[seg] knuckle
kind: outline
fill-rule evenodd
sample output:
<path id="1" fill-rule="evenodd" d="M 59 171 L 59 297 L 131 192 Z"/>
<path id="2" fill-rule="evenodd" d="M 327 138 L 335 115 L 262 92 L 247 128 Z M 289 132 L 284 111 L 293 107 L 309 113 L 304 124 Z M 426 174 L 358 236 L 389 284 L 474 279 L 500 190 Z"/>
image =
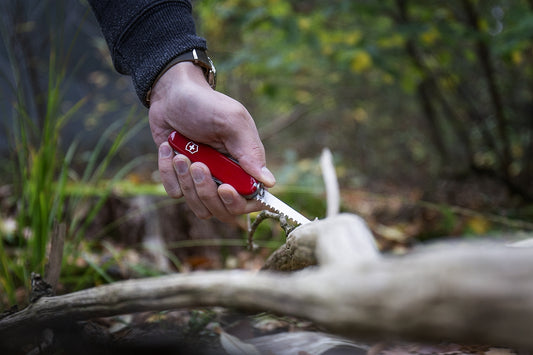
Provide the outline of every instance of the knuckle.
<path id="1" fill-rule="evenodd" d="M 240 103 L 236 103 L 231 109 L 232 109 L 232 114 L 237 117 L 245 118 L 248 116 L 248 112 L 246 108 L 241 104 Z"/>
<path id="2" fill-rule="evenodd" d="M 174 187 L 170 188 L 166 188 L 167 195 L 172 198 L 176 198 L 177 199 L 182 197 L 183 195 L 182 191 L 180 187 Z"/>
<path id="3" fill-rule="evenodd" d="M 199 219 L 206 220 L 211 218 L 212 216 L 210 212 L 208 211 L 197 211 L 195 214 Z"/>
<path id="4" fill-rule="evenodd" d="M 203 183 L 195 184 L 195 188 L 198 196 L 204 203 L 210 203 L 219 199 L 217 192 L 217 187 L 215 183 L 210 179 L 204 179 Z"/>
<path id="5" fill-rule="evenodd" d="M 194 187 L 187 184 L 182 184 L 181 186 L 180 184 L 180 189 L 183 194 L 186 195 L 194 191 L 195 190 Z"/>
<path id="6" fill-rule="evenodd" d="M 198 196 L 200 199 L 201 200 L 205 202 L 213 201 L 213 199 L 218 197 L 218 196 L 208 189 L 200 188 L 197 191 Z"/>
<path id="7" fill-rule="evenodd" d="M 244 106 L 236 101 L 231 104 L 225 107 L 224 113 L 221 116 L 221 120 L 219 123 L 221 129 L 227 129 L 231 130 L 234 129 L 234 125 L 230 124 L 229 126 L 228 123 L 231 122 L 241 125 L 243 124 L 248 125 L 248 122 L 251 118 L 250 114 Z"/>
<path id="8" fill-rule="evenodd" d="M 226 204 L 225 206 L 228 212 L 232 215 L 239 215 L 243 214 L 242 209 L 240 206 L 233 204 Z"/>

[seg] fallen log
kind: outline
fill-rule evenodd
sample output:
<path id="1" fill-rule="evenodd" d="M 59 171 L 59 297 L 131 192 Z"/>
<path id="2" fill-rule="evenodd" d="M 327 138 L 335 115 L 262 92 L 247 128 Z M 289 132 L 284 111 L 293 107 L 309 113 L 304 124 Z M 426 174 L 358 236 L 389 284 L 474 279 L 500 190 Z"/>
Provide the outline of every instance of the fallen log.
<path id="1" fill-rule="evenodd" d="M 233 271 L 198 272 L 119 282 L 60 296 L 42 298 L 23 310 L 0 319 L 0 339 L 15 331 L 63 320 L 80 320 L 150 310 L 154 311 L 185 307 L 218 306 L 257 311 L 268 311 L 305 318 L 313 321 L 334 333 L 359 339 L 381 340 L 397 339 L 436 342 L 449 341 L 468 343 L 481 343 L 533 350 L 533 262 L 531 249 L 510 248 L 500 245 L 476 245 L 457 248 L 443 248 L 401 257 L 378 255 L 371 240 L 353 233 L 360 229 L 361 220 L 352 215 L 342 215 L 311 223 L 295 230 L 291 238 L 315 240 L 315 256 L 319 266 L 292 273 Z"/>

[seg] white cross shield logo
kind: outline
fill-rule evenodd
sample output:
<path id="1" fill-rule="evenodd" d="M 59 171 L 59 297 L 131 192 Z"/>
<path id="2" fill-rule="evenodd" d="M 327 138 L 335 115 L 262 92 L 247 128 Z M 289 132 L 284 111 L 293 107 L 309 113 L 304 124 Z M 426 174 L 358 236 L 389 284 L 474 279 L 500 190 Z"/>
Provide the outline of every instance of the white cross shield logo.
<path id="1" fill-rule="evenodd" d="M 191 141 L 186 144 L 185 148 L 189 153 L 193 154 L 197 153 L 199 148 L 197 144 Z"/>

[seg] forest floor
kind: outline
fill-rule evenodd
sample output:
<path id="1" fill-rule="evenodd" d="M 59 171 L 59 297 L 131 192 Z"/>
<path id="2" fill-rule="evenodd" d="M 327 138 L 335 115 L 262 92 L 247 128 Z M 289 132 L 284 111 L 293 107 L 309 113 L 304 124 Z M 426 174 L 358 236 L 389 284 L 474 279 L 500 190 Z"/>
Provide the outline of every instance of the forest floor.
<path id="1" fill-rule="evenodd" d="M 279 316 L 267 313 L 249 314 L 223 308 L 210 308 L 171 310 L 164 312 L 147 312 L 52 325 L 48 328 L 22 334 L 10 339 L 0 339 L 0 353 L 5 354 L 203 354 L 249 353 L 266 354 L 379 354 L 392 355 L 415 354 L 477 354 L 498 355 L 527 353 L 489 345 L 463 345 L 444 342 L 440 344 L 426 344 L 395 342 L 353 343 L 347 345 L 306 320 Z M 474 213 L 487 204 L 486 196 L 465 188 L 465 192 L 455 194 L 468 203 L 457 203 L 455 209 L 427 201 L 421 192 L 403 190 L 401 194 L 384 191 L 378 193 L 361 190 L 343 191 L 343 210 L 361 215 L 365 219 L 375 235 L 380 248 L 384 253 L 405 254 L 418 244 L 446 234 L 446 240 L 462 240 L 459 236 L 499 238 L 505 241 L 520 239 L 512 220 L 489 213 Z M 147 220 L 132 219 L 130 225 L 121 226 L 119 235 L 101 237 L 97 243 L 108 243 L 105 248 L 97 248 L 92 260 L 103 267 L 115 280 L 139 277 L 138 273 L 127 265 L 158 263 L 150 251 L 142 246 L 143 236 L 135 237 L 139 230 L 148 231 Z M 256 251 L 249 251 L 243 246 L 220 247 L 220 246 L 176 248 L 173 252 L 180 260 L 179 271 L 170 266 L 170 272 L 191 272 L 195 270 L 209 270 L 235 268 L 253 270 L 260 269 L 272 248 L 260 248 Z M 180 233 L 187 240 L 194 239 L 197 233 L 224 238 L 242 234 L 242 224 L 230 228 L 215 221 L 197 221 L 182 204 L 174 206 L 175 210 L 160 212 L 159 220 L 167 220 L 165 214 L 182 215 L 183 219 L 170 226 L 157 225 L 163 232 L 169 228 Z M 110 201 L 91 229 L 98 232 L 110 220 L 109 210 L 129 210 L 132 199 L 110 198 Z M 81 268 L 88 267 L 87 259 L 69 261 Z M 57 293 L 68 293 L 68 286 L 64 286 Z M 164 242 L 171 244 L 178 241 L 165 238 Z M 165 272 L 169 272 L 169 265 L 165 265 Z M 118 261 L 116 255 L 120 255 L 123 261 Z M 274 233 L 270 237 L 280 237 Z"/>
<path id="2" fill-rule="evenodd" d="M 427 344 L 408 342 L 385 341 L 381 342 L 361 342 L 339 339 L 334 335 L 324 333 L 310 322 L 288 317 L 279 317 L 269 314 L 247 314 L 220 308 L 192 310 L 178 310 L 161 313 L 146 312 L 107 318 L 101 318 L 83 322 L 69 322 L 58 324 L 31 334 L 26 332 L 15 339 L 0 339 L 0 349 L 3 354 L 144 354 L 204 354 L 208 355 L 241 354 L 290 354 L 303 355 L 314 354 L 337 355 L 407 355 L 414 354 L 457 355 L 493 355 L 528 354 L 528 352 L 490 345 L 469 345 L 444 342 L 437 344 Z"/>

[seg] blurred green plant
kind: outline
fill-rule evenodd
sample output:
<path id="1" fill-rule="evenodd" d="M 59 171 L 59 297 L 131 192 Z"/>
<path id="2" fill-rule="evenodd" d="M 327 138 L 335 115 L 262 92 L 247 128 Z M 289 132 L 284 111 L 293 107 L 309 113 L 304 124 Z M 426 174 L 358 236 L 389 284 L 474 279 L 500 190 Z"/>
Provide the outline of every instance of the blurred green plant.
<path id="1" fill-rule="evenodd" d="M 64 114 L 58 114 L 61 94 L 59 88 L 64 73 L 50 77 L 56 83 L 50 87 L 47 114 L 40 144 L 36 146 L 28 139 L 35 128 L 23 107 L 19 105 L 16 112 L 22 113 L 16 120 L 14 136 L 18 170 L 14 172 L 13 181 L 14 193 L 17 198 L 16 229 L 10 237 L 1 235 L 0 257 L 2 261 L 0 272 L 0 281 L 10 303 L 14 303 L 16 287 L 23 285 L 27 286 L 31 271 L 43 274 L 50 237 L 56 224 L 64 223 L 68 226 L 66 252 L 76 254 L 78 243 L 83 239 L 86 230 L 111 193 L 116 183 L 122 179 L 136 165 L 148 157 L 142 156 L 125 165 L 103 186 L 101 182 L 113 157 L 119 152 L 120 147 L 146 125 L 146 121 L 139 121 L 135 124 L 118 121 L 109 126 L 90 155 L 85 169 L 80 179 L 69 179 L 77 185 L 98 190 L 98 196 L 68 195 L 69 170 L 69 166 L 76 153 L 77 142 L 72 143 L 64 156 L 59 146 L 61 130 L 67 120 L 71 118 L 84 100 L 81 100 Z M 4 243 L 16 246 L 17 254 L 7 253 Z M 103 152 L 106 143 L 112 136 L 113 142 L 110 148 Z M 101 274 L 101 270 L 93 264 L 89 264 L 94 273 Z M 82 205 L 85 212 L 80 213 Z"/>
<path id="2" fill-rule="evenodd" d="M 64 153 L 61 145 L 62 131 L 68 121 L 80 118 L 80 108 L 87 100 L 83 98 L 72 104 L 64 100 L 70 82 L 67 73 L 72 47 L 76 39 L 76 34 L 67 46 L 62 45 L 61 36 L 51 35 L 50 54 L 47 61 L 40 58 L 41 62 L 47 62 L 47 87 L 44 92 L 40 91 L 40 79 L 28 79 L 29 64 L 34 58 L 20 59 L 10 30 L 7 26 L 0 26 L 10 66 L 10 73 L 2 73 L 7 77 L 13 77 L 13 89 L 16 99 L 13 104 L 12 117 L 6 117 L 5 122 L 12 121 L 11 144 L 14 169 L 10 169 L 11 176 L 4 178 L 11 184 L 12 195 L 15 200 L 15 227 L 11 229 L 0 228 L 0 287 L 4 295 L 0 300 L 0 305 L 18 303 L 17 292 L 22 287 L 29 287 L 30 272 L 44 273 L 50 239 L 56 225 L 63 224 L 67 225 L 67 237 L 65 249 L 69 253 L 78 253 L 77 246 L 89 225 L 103 205 L 117 181 L 121 180 L 135 166 L 148 157 L 141 156 L 127 163 L 114 174 L 113 178 L 103 186 L 101 182 L 107 172 L 111 161 L 125 143 L 147 124 L 147 120 L 139 120 L 133 109 L 125 120 L 117 120 L 107 128 L 90 154 L 81 177 L 77 178 L 70 167 L 77 152 L 78 143 L 82 136 L 77 136 Z M 98 196 L 68 195 L 68 187 L 71 182 L 85 186 L 92 186 L 100 192 Z M 102 273 L 99 268 L 91 264 L 92 273 Z"/>
<path id="3" fill-rule="evenodd" d="M 54 53 L 50 57 L 49 74 L 49 86 L 47 95 L 46 110 L 43 129 L 39 132 L 22 100 L 17 102 L 15 112 L 17 113 L 14 122 L 14 140 L 18 171 L 16 171 L 15 190 L 19 197 L 17 209 L 17 236 L 19 240 L 26 240 L 30 253 L 28 264 L 29 269 L 42 274 L 44 270 L 44 262 L 49 235 L 53 225 L 63 213 L 65 198 L 64 188 L 68 170 L 68 164 L 71 160 L 75 150 L 73 145 L 62 159 L 59 144 L 61 130 L 66 122 L 78 109 L 82 105 L 84 100 L 78 102 L 64 114 L 60 114 L 61 92 L 61 85 L 64 80 L 65 73 L 57 70 Z M 34 144 L 30 137 L 40 134 L 40 142 Z M 26 269 L 24 276 L 28 277 Z"/>
<path id="4" fill-rule="evenodd" d="M 59 141 L 61 129 L 83 103 L 83 99 L 71 106 L 65 113 L 61 112 L 62 85 L 65 79 L 65 70 L 63 64 L 58 62 L 58 51 L 51 51 L 48 62 L 48 85 L 46 93 L 38 98 L 28 94 L 27 85 L 28 81 L 24 81 L 22 73 L 24 69 L 16 54 L 16 50 L 10 41 L 7 29 L 2 25 L 2 34 L 10 63 L 13 77 L 16 100 L 13 105 L 13 131 L 11 136 L 16 168 L 14 169 L 12 178 L 13 192 L 17 199 L 16 206 L 16 228 L 10 236 L 9 242 L 20 247 L 19 254 L 10 255 L 3 245 L 8 241 L 5 235 L 0 236 L 2 267 L 0 271 L 0 283 L 11 303 L 15 301 L 15 288 L 27 282 L 31 270 L 43 274 L 47 247 L 50 233 L 54 224 L 60 221 L 58 217 L 63 215 L 63 209 L 65 198 L 64 190 L 67 174 L 67 167 L 75 150 L 70 148 L 64 157 L 60 157 Z M 44 112 L 37 112 L 32 104 L 39 101 L 44 103 Z M 63 59 L 68 60 L 68 55 Z"/>

